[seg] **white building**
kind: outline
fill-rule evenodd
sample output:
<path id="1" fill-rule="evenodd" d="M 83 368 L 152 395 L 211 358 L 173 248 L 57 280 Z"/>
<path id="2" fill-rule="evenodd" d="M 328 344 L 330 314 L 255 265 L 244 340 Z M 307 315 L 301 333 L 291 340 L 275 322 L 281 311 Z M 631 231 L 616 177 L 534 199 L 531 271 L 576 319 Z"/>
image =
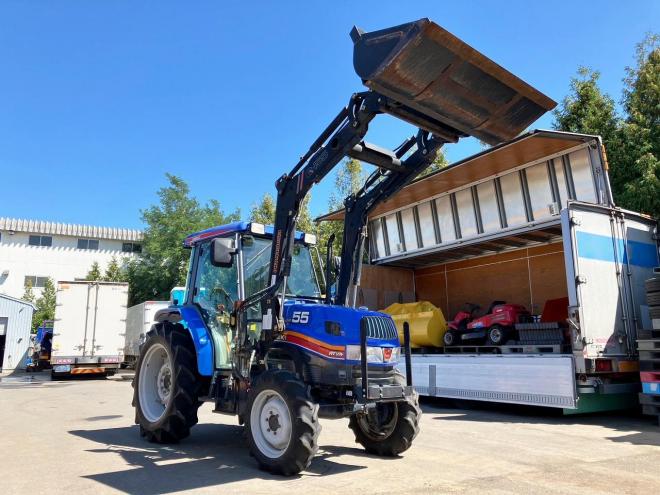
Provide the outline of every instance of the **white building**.
<path id="1" fill-rule="evenodd" d="M 30 336 L 32 316 L 36 306 L 28 302 L 0 294 L 0 370 L 5 372 L 25 367 L 30 343 Z"/>
<path id="2" fill-rule="evenodd" d="M 85 277 L 94 262 L 98 262 L 103 271 L 114 256 L 119 262 L 125 257 L 141 252 L 142 232 L 138 230 L 78 225 L 0 217 L 0 293 L 19 298 L 23 296 L 26 284 L 30 281 L 37 297 L 48 276 L 56 283 L 60 280 L 72 280 Z"/>

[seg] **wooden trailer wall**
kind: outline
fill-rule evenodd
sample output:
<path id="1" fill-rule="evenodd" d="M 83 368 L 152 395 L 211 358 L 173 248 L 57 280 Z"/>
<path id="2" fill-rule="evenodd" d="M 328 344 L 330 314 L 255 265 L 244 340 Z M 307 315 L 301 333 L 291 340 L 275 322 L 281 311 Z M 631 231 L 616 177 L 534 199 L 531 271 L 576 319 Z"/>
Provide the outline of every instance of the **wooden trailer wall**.
<path id="1" fill-rule="evenodd" d="M 414 274 L 411 269 L 371 265 L 363 265 L 362 270 L 360 286 L 358 290 L 357 302 L 357 306 L 365 306 L 371 309 L 383 309 L 393 303 L 400 302 L 415 302 L 414 278 Z"/>
<path id="2" fill-rule="evenodd" d="M 418 300 L 428 300 L 440 308 L 449 320 L 468 302 L 478 304 L 485 310 L 493 300 L 502 300 L 512 303 L 523 304 L 535 314 L 540 314 L 546 300 L 567 296 L 566 281 L 562 243 L 536 246 L 508 252 L 419 269 L 415 271 L 416 296 Z"/>
<path id="3" fill-rule="evenodd" d="M 383 309 L 393 302 L 429 301 L 441 309 L 449 320 L 468 302 L 479 304 L 485 310 L 494 299 L 526 305 L 534 314 L 541 314 L 546 300 L 567 296 L 566 279 L 562 243 L 545 244 L 492 255 L 416 269 L 399 268 L 384 266 L 364 265 L 357 303 L 374 309 Z"/>

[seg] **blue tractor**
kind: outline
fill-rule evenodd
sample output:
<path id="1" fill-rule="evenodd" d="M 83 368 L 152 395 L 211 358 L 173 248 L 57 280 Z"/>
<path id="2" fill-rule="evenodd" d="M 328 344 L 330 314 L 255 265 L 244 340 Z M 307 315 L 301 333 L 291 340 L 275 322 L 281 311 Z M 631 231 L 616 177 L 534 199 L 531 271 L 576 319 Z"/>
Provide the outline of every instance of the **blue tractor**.
<path id="1" fill-rule="evenodd" d="M 512 138 L 545 111 L 552 101 L 426 18 L 369 34 L 353 28 L 354 67 L 369 91 L 355 94 L 289 173 L 276 181 L 278 193 L 274 227 L 242 221 L 190 234 L 183 243 L 192 252 L 186 287 L 176 304 L 161 311 L 141 350 L 134 381 L 134 405 L 141 434 L 152 442 L 176 442 L 188 436 L 203 402 L 212 402 L 215 412 L 235 415 L 244 426 L 251 453 L 263 469 L 288 476 L 307 468 L 318 448 L 319 418 L 347 418 L 356 440 L 370 453 L 394 457 L 410 447 L 419 430 L 420 410 L 411 378 L 409 341 L 405 337 L 403 353 L 396 328 L 389 315 L 354 307 L 369 213 L 427 168 L 443 144 L 471 134 L 491 144 Z M 326 289 L 323 295 L 314 266 L 316 253 L 314 236 L 295 231 L 301 203 L 312 185 L 320 181 L 346 156 L 377 166 L 359 191 L 345 200 L 343 248 L 336 264 L 329 243 L 326 255 Z M 419 127 L 416 134 L 392 151 L 363 141 L 371 121 L 384 113 Z"/>

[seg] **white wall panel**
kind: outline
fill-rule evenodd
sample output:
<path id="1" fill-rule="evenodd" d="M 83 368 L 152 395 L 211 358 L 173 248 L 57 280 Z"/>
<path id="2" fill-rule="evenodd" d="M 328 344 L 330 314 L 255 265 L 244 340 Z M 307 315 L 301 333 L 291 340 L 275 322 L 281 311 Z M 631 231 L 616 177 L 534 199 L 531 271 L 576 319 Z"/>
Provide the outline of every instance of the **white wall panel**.
<path id="1" fill-rule="evenodd" d="M 495 231 L 501 228 L 494 182 L 492 180 L 487 182 L 482 183 L 477 186 L 477 192 L 483 229 L 485 233 Z"/>
<path id="2" fill-rule="evenodd" d="M 501 177 L 500 181 L 507 223 L 508 227 L 524 224 L 527 221 L 526 216 L 523 195 L 519 175 L 516 171 Z"/>
<path id="3" fill-rule="evenodd" d="M 450 197 L 447 195 L 436 199 L 436 205 L 440 234 L 442 243 L 446 243 L 456 239 L 454 224 L 450 200 Z"/>
<path id="4" fill-rule="evenodd" d="M 526 174 L 530 200 L 534 220 L 539 220 L 551 216 L 550 206 L 553 202 L 552 191 L 548 174 L 546 162 L 543 162 L 525 169 Z"/>

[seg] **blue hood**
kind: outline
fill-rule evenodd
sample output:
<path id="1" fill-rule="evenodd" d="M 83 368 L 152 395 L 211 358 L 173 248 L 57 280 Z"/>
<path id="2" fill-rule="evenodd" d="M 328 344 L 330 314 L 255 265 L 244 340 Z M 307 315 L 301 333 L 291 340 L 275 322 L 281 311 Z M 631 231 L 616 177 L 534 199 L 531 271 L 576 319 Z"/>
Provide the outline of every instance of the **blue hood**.
<path id="1" fill-rule="evenodd" d="M 360 345 L 360 323 L 363 317 L 372 316 L 386 318 L 391 320 L 390 316 L 380 312 L 363 309 L 349 308 L 342 306 L 323 304 L 301 300 L 286 300 L 284 306 L 284 317 L 287 330 L 297 332 L 334 346 Z M 367 344 L 371 346 L 388 347 L 399 347 L 399 339 L 380 339 L 368 338 Z M 340 324 L 341 332 L 338 336 L 326 330 L 326 322 L 334 322 Z"/>

